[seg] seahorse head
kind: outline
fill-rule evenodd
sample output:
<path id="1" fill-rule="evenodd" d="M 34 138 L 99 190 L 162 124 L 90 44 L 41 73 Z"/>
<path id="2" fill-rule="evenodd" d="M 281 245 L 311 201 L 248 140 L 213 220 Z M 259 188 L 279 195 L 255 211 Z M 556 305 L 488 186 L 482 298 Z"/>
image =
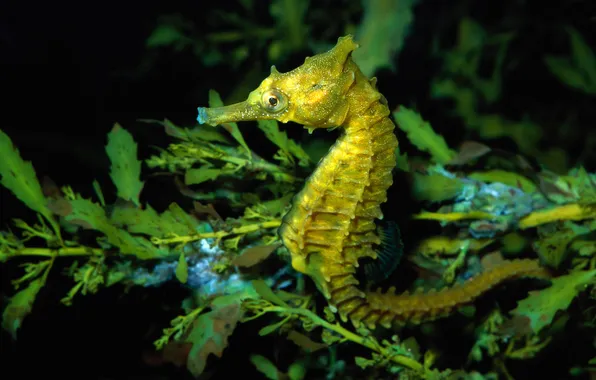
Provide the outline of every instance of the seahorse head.
<path id="1" fill-rule="evenodd" d="M 218 125 L 227 122 L 273 119 L 285 123 L 291 121 L 313 128 L 328 128 L 342 125 L 349 111 L 349 102 L 347 94 L 355 79 L 357 67 L 351 60 L 351 53 L 359 46 L 352 40 L 352 36 L 338 38 L 336 46 L 327 52 L 307 58 L 302 66 L 286 73 L 279 73 L 273 65 L 270 75 L 262 81 L 258 88 L 251 92 L 245 101 L 228 106 L 213 108 L 199 107 L 197 120 L 202 124 Z"/>

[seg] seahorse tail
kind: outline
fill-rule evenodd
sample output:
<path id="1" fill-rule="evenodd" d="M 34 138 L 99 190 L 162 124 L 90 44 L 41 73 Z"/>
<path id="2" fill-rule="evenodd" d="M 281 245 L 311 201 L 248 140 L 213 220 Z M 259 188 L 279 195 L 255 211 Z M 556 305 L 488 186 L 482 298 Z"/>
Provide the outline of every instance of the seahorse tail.
<path id="1" fill-rule="evenodd" d="M 417 324 L 434 320 L 448 315 L 457 308 L 471 302 L 479 296 L 506 280 L 522 277 L 548 278 L 550 274 L 535 260 L 511 260 L 503 263 L 494 269 L 483 273 L 459 285 L 439 291 L 432 290 L 426 293 L 406 293 L 395 295 L 395 288 L 390 288 L 387 293 L 375 292 L 363 293 L 355 286 L 359 283 L 349 272 L 341 278 L 332 278 L 330 285 L 331 292 L 330 303 L 336 307 L 342 320 L 350 319 L 354 325 L 358 326 L 362 323 L 372 330 L 379 324 L 387 328 L 408 323 Z"/>
<path id="2" fill-rule="evenodd" d="M 331 277 L 329 283 L 329 293 L 328 300 L 331 308 L 339 314 L 342 321 L 347 322 L 349 318 L 357 327 L 361 318 L 355 318 L 352 316 L 359 316 L 362 312 L 370 309 L 367 299 L 367 294 L 358 288 L 359 282 L 354 276 L 354 269 L 346 267 L 345 272 Z"/>

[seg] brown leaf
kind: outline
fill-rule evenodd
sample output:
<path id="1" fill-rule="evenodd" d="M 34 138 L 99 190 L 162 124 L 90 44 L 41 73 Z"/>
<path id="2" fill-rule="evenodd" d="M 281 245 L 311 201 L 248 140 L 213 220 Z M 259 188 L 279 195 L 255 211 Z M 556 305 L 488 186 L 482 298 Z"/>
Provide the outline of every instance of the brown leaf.
<path id="1" fill-rule="evenodd" d="M 185 130 L 180 128 L 176 126 L 170 121 L 168 119 L 164 119 L 164 120 L 163 124 L 165 133 L 170 136 L 178 138 L 184 140 L 188 140 L 188 137 Z"/>
<path id="2" fill-rule="evenodd" d="M 61 216 L 66 216 L 73 212 L 71 204 L 64 198 L 61 190 L 53 180 L 46 176 L 43 177 L 42 184 L 42 190 L 47 200 L 47 206 L 50 211 L 55 214 Z"/>
<path id="3" fill-rule="evenodd" d="M 91 224 L 87 221 L 80 219 L 70 219 L 68 222 L 72 224 L 77 225 L 84 228 L 85 229 L 94 229 L 93 225 Z"/>
<path id="4" fill-rule="evenodd" d="M 190 351 L 192 347 L 191 343 L 178 342 L 172 341 L 167 344 L 163 349 L 163 351 L 156 351 L 152 350 L 143 353 L 143 359 L 144 363 L 150 366 L 160 366 L 166 363 L 171 363 L 177 367 L 181 367 L 185 366 Z"/>
<path id="5" fill-rule="evenodd" d="M 293 330 L 288 334 L 287 338 L 294 343 L 306 351 L 310 353 L 314 352 L 323 348 L 329 347 L 327 344 L 315 342 L 305 335 Z"/>
<path id="6" fill-rule="evenodd" d="M 534 332 L 531 327 L 531 320 L 526 316 L 518 315 L 514 315 L 511 319 L 507 319 L 503 324 L 499 326 L 498 334 L 504 337 L 521 337 L 530 335 Z"/>
<path id="7" fill-rule="evenodd" d="M 472 141 L 464 141 L 461 145 L 457 154 L 447 165 L 461 165 L 466 164 L 473 160 L 482 156 L 488 153 L 492 150 L 489 146 L 478 142 Z"/>
<path id="8" fill-rule="evenodd" d="M 250 267 L 255 265 L 261 262 L 271 255 L 276 249 L 280 247 L 281 243 L 275 243 L 277 244 L 266 245 L 253 247 L 246 249 L 243 253 L 232 260 L 232 265 L 240 267 Z"/>
<path id="9" fill-rule="evenodd" d="M 539 188 L 542 193 L 547 197 L 554 196 L 562 196 L 568 198 L 573 198 L 573 194 L 566 191 L 557 186 L 554 182 L 550 181 L 547 177 L 543 175 L 539 175 Z"/>
<path id="10" fill-rule="evenodd" d="M 206 214 L 210 216 L 219 221 L 223 221 L 222 217 L 221 217 L 212 204 L 204 205 L 197 201 L 195 201 L 194 203 L 193 201 L 194 209 L 194 213 L 199 215 L 202 214 Z"/>
<path id="11" fill-rule="evenodd" d="M 71 214 L 73 210 L 72 206 L 69 201 L 63 198 L 58 198 L 54 199 L 52 198 L 48 198 L 47 206 L 49 210 L 55 214 L 63 217 Z"/>
<path id="12" fill-rule="evenodd" d="M 211 354 L 221 357 L 225 348 L 228 346 L 228 339 L 234 330 L 243 313 L 239 302 L 215 308 L 214 310 L 200 316 L 194 323 L 189 335 L 184 341 L 192 343 L 192 348 L 188 355 L 186 365 L 191 374 L 197 377 L 203 372 L 207 363 L 207 358 Z"/>
<path id="13" fill-rule="evenodd" d="M 9 303 L 2 314 L 2 328 L 4 329 L 12 335 L 13 339 L 16 339 L 17 333 L 26 317 L 31 311 L 38 293 L 44 285 L 44 280 L 40 277 L 31 282 L 26 288 L 18 292 L 12 296 Z"/>
<path id="14" fill-rule="evenodd" d="M 525 173 L 537 172 L 539 169 L 534 166 L 530 161 L 521 155 L 516 153 L 515 157 L 515 161 L 518 167 Z"/>
<path id="15" fill-rule="evenodd" d="M 62 193 L 60 189 L 54 181 L 50 178 L 46 176 L 44 176 L 42 182 L 42 189 L 43 193 L 46 198 L 62 198 Z"/>
<path id="16" fill-rule="evenodd" d="M 183 195 L 190 198 L 197 198 L 198 193 L 194 191 L 184 183 L 184 182 L 180 177 L 176 176 L 174 179 L 174 182 L 176 186 L 182 195 Z"/>
<path id="17" fill-rule="evenodd" d="M 495 251 L 485 255 L 481 258 L 480 262 L 484 271 L 489 271 L 496 268 L 505 263 L 505 260 L 500 251 Z"/>

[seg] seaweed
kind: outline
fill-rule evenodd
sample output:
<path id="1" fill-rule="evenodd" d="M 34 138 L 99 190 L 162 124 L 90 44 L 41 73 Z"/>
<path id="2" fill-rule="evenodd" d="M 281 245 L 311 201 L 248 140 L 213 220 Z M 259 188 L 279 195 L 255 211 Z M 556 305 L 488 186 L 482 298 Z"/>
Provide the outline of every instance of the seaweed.
<path id="1" fill-rule="evenodd" d="M 27 263 L 25 275 L 14 284 L 27 287 L 14 295 L 3 313 L 3 328 L 15 336 L 39 295 L 49 272 L 62 256 L 78 257 L 77 262 L 65 273 L 73 279 L 74 286 L 61 301 L 70 306 L 80 297 L 119 283 L 134 286 L 157 286 L 173 279 L 196 291 L 199 296 L 185 315 L 175 318 L 155 344 L 163 361 L 186 367 L 195 377 L 204 372 L 209 355 L 222 356 L 237 325 L 273 314 L 278 318 L 259 330 L 258 336 L 281 334 L 303 351 L 303 355 L 328 355 L 329 349 L 347 341 L 371 350 L 370 356 L 355 356 L 352 363 L 364 371 L 401 373 L 430 378 L 457 373 L 452 370 L 433 368 L 437 353 L 430 349 L 424 355 L 408 348 L 411 341 L 403 341 L 395 333 L 388 339 L 363 327 L 353 331 L 343 326 L 328 309 L 322 317 L 314 307 L 315 294 L 307 293 L 284 261 L 284 252 L 275 232 L 305 169 L 311 168 L 313 160 L 273 122 L 260 123 L 263 134 L 278 150 L 270 162 L 260 157 L 246 144 L 237 125 L 222 126 L 232 139 L 217 130 L 203 134 L 192 128 L 181 128 L 168 120 L 161 122 L 167 134 L 178 140 L 167 149 L 145 161 L 148 165 L 184 176 L 193 196 L 209 188 L 204 185 L 224 176 L 240 184 L 252 176 L 251 197 L 238 197 L 236 207 L 242 210 L 237 217 L 223 219 L 213 207 L 195 203 L 195 210 L 184 210 L 177 202 L 160 212 L 142 202 L 141 190 L 150 184 L 142 182 L 133 137 L 118 124 L 110 133 L 106 150 L 112 162 L 112 176 L 116 191 L 106 197 L 118 199 L 110 205 L 97 183 L 97 201 L 77 194 L 69 187 L 55 188 L 45 196 L 30 163 L 25 163 L 3 133 L 4 144 L 11 147 L 12 157 L 2 167 L 3 184 L 40 215 L 37 225 L 15 220 L 15 227 L 23 233 L 4 232 L 0 238 L 3 259 L 40 256 L 43 260 Z M 527 250 L 510 248 L 529 244 L 546 265 L 556 268 L 572 263 L 560 276 L 553 277 L 551 287 L 531 292 L 508 316 L 497 307 L 493 312 L 501 316 L 479 334 L 470 354 L 473 360 L 534 357 L 551 341 L 542 334 L 570 305 L 579 293 L 594 287 L 595 249 L 590 237 L 594 230 L 594 175 L 579 167 L 560 177 L 548 172 L 476 171 L 474 162 L 494 152 L 487 144 L 458 154 L 415 112 L 400 105 L 394 116 L 414 145 L 431 157 L 424 167 L 413 172 L 409 168 L 424 156 L 403 156 L 405 175 L 412 176 L 414 197 L 431 208 L 412 217 L 440 222 L 442 233 L 428 238 L 408 252 L 409 263 L 436 273 L 434 281 L 418 281 L 411 286 L 432 289 L 462 281 L 489 268 L 503 266 L 503 257 L 488 254 L 503 249 L 514 255 L 528 254 Z M 268 378 L 302 378 L 317 367 L 302 359 L 282 370 L 263 356 L 253 355 L 251 361 Z M 504 339 L 503 330 L 511 323 L 514 339 Z M 94 231 L 93 240 L 79 239 L 81 231 Z M 525 232 L 534 229 L 539 233 L 535 240 Z M 252 272 L 236 273 L 239 268 L 258 269 Z M 46 247 L 29 245 L 33 241 L 44 242 Z M 153 270 L 146 267 L 142 262 L 154 262 Z"/>
<path id="2" fill-rule="evenodd" d="M 512 260 L 538 260 L 547 277 L 496 289 L 475 307 L 463 307 L 446 321 L 393 329 L 372 329 L 344 324 L 330 308 L 321 306 L 323 298 L 310 282 L 292 269 L 277 232 L 293 198 L 330 144 L 315 134 L 307 143 L 274 121 L 259 121 L 250 132 L 268 141 L 268 150 L 254 144 L 242 127 L 230 122 L 214 128 L 166 119 L 139 122 L 161 126 L 163 137 L 170 139 L 168 146 L 145 158 L 132 133 L 116 123 L 107 136 L 106 155 L 112 165 L 106 175 L 112 183 L 93 182 L 91 195 L 65 184 L 38 180 L 33 164 L 23 158 L 6 133 L 0 131 L 0 183 L 35 214 L 14 220 L 0 232 L 0 261 L 3 266 L 20 265 L 2 315 L 2 327 L 14 339 L 20 338 L 28 317 L 42 311 L 34 303 L 46 297 L 45 285 L 61 275 L 70 285 L 59 297 L 64 305 L 79 305 L 80 299 L 117 285 L 124 298 L 131 287 L 145 289 L 173 282 L 188 295 L 181 306 L 164 299 L 172 319 L 148 334 L 161 361 L 185 368 L 194 377 L 206 375 L 215 360 L 245 361 L 264 377 L 274 379 L 331 378 L 454 378 L 477 379 L 514 378 L 517 363 L 532 363 L 529 359 L 546 357 L 569 331 L 593 336 L 595 326 L 596 228 L 596 176 L 589 164 L 552 158 L 573 156 L 561 146 L 545 146 L 545 121 L 530 113 L 522 116 L 500 112 L 495 105 L 508 95 L 504 79 L 515 63 L 511 58 L 512 43 L 520 39 L 519 29 L 489 26 L 468 16 L 456 18 L 454 44 L 445 43 L 443 29 L 437 25 L 435 58 L 441 67 L 430 82 L 431 107 L 442 107 L 438 100 L 448 99 L 447 112 L 435 114 L 409 97 L 391 110 L 404 138 L 396 154 L 396 208 L 385 215 L 404 220 L 405 252 L 397 271 L 381 284 L 424 296 L 448 286 L 461 286 L 475 276 L 505 267 Z M 224 11 L 209 14 L 220 23 L 201 38 L 201 29 L 181 16 L 162 17 L 146 42 L 151 53 L 170 48 L 175 52 L 189 51 L 204 67 L 248 67 L 261 54 L 277 64 L 308 48 L 315 53 L 329 46 L 336 34 L 351 30 L 374 40 L 372 57 L 363 48 L 358 54 L 369 75 L 384 69 L 399 70 L 396 59 L 406 39 L 416 1 L 404 1 L 405 13 L 386 15 L 397 38 L 377 39 L 386 32 L 378 18 L 383 5 L 396 7 L 398 2 L 361 3 L 338 9 L 333 20 L 311 2 L 275 1 L 267 8 L 266 22 L 248 17 L 258 8 L 253 1 L 240 1 L 246 17 Z M 579 97 L 594 95 L 594 53 L 588 38 L 575 29 L 562 27 L 569 58 L 552 53 L 540 58 L 546 72 Z M 157 175 L 170 177 L 180 194 L 169 194 L 165 207 L 148 195 Z M 246 347 L 246 357 L 227 358 L 234 337 L 244 327 L 252 340 Z M 594 372 L 595 359 L 570 358 L 570 376 Z M 459 123 L 466 140 L 458 146 L 439 124 L 453 126 L 451 116 Z M 241 77 L 226 102 L 254 82 L 260 71 L 252 67 L 245 82 Z M 211 106 L 224 105 L 218 92 L 204 90 Z M 268 347 L 259 352 L 257 344 L 273 340 L 287 352 Z M 502 137 L 510 137 L 517 150 L 502 147 Z M 555 130 L 574 129 L 557 120 Z M 315 18 L 324 19 L 324 27 L 309 24 Z M 363 11 L 362 25 L 350 24 Z M 590 158 L 589 139 L 585 140 L 586 158 Z"/>

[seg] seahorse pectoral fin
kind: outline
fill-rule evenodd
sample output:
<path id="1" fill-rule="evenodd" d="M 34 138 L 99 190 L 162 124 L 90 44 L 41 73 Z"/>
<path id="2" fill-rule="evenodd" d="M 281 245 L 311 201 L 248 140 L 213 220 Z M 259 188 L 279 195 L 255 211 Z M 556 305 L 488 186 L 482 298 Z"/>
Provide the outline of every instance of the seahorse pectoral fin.
<path id="1" fill-rule="evenodd" d="M 308 270 L 306 261 L 306 257 L 301 255 L 292 255 L 291 260 L 291 264 L 294 270 L 304 274 L 308 274 Z"/>
<path id="2" fill-rule="evenodd" d="M 387 278 L 397 267 L 403 255 L 403 245 L 401 239 L 399 226 L 394 221 L 381 222 L 377 230 L 381 239 L 381 243 L 376 250 L 377 258 L 373 260 L 367 258 L 362 265 L 365 277 L 368 282 L 373 283 L 379 282 Z"/>
<path id="3" fill-rule="evenodd" d="M 210 107 L 198 107 L 197 109 L 198 113 L 197 120 L 200 124 L 207 124 L 214 126 L 229 122 L 252 121 L 265 118 L 266 114 L 261 109 L 246 101 L 241 102 L 226 106 L 209 108 Z"/>
<path id="4" fill-rule="evenodd" d="M 325 268 L 322 257 L 317 253 L 312 253 L 307 257 L 300 255 L 293 255 L 292 260 L 292 267 L 296 270 L 309 276 L 313 281 L 317 287 L 317 288 L 328 300 L 330 297 L 330 291 L 328 281 L 325 275 L 321 270 L 321 269 Z"/>

